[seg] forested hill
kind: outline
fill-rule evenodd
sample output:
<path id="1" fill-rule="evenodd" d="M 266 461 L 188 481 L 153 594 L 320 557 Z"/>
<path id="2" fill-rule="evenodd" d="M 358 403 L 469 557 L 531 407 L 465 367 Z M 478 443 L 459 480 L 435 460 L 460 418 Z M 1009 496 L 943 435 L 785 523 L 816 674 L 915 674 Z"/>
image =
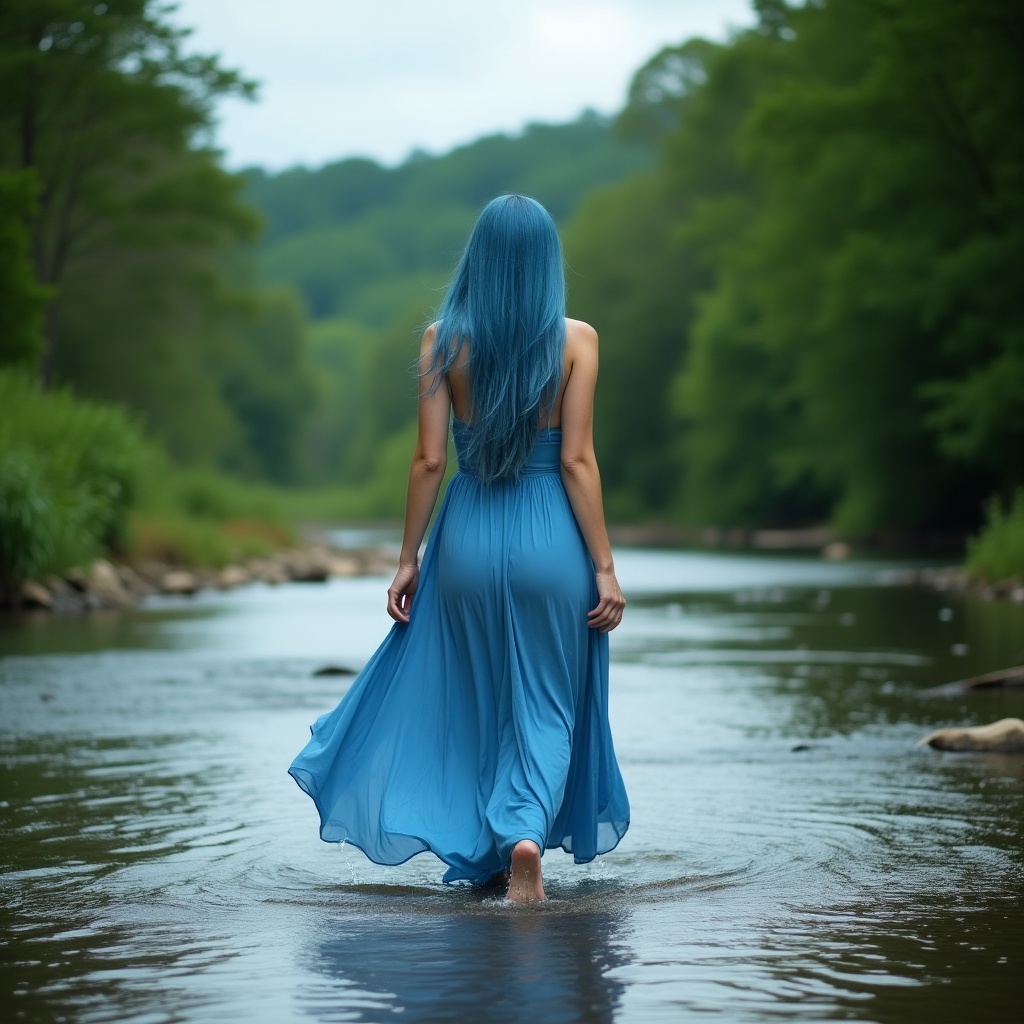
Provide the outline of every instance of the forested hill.
<path id="1" fill-rule="evenodd" d="M 247 172 L 246 199 L 262 213 L 265 225 L 260 257 L 266 281 L 291 285 L 303 296 L 310 316 L 316 320 L 339 315 L 368 326 L 384 327 L 415 305 L 424 314 L 438 297 L 434 289 L 445 281 L 481 206 L 497 194 L 516 190 L 536 197 L 560 223 L 569 217 L 585 194 L 594 187 L 622 179 L 653 164 L 653 146 L 626 142 L 616 136 L 610 121 L 590 111 L 574 122 L 560 125 L 534 124 L 515 137 L 498 133 L 436 157 L 417 152 L 398 167 L 388 168 L 368 159 L 350 158 L 313 170 L 298 167 L 272 176 L 258 169 Z"/>
<path id="2" fill-rule="evenodd" d="M 312 170 L 229 175 L 204 145 L 218 97 L 252 91 L 239 74 L 187 56 L 156 0 L 113 6 L 78 0 L 34 0 L 11 7 L 12 31 L 0 37 L 0 364 L 129 409 L 177 462 L 285 484 L 336 485 L 347 497 L 331 515 L 398 516 L 416 430 L 414 363 L 419 329 L 436 307 L 477 211 L 495 194 L 509 190 L 535 195 L 559 221 L 568 262 L 569 310 L 600 330 L 602 367 L 595 432 L 609 517 L 740 529 L 829 523 L 853 538 L 940 536 L 975 529 L 989 498 L 1024 510 L 1024 137 L 1019 122 L 1024 99 L 1024 10 L 1019 0 L 820 0 L 812 4 L 754 0 L 758 23 L 719 44 L 694 38 L 662 50 L 637 71 L 616 125 L 596 116 L 483 139 L 440 156 L 416 155 L 394 168 L 355 158 Z"/>

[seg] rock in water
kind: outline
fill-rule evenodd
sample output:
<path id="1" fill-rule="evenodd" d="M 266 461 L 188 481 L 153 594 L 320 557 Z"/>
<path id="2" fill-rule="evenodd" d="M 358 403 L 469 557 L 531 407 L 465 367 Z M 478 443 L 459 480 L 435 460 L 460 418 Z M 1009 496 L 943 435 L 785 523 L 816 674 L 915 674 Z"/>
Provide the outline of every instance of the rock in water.
<path id="1" fill-rule="evenodd" d="M 183 595 L 187 596 L 195 594 L 200 586 L 198 578 L 195 574 L 185 571 L 178 570 L 165 574 L 160 581 L 160 590 L 166 595 Z"/>
<path id="2" fill-rule="evenodd" d="M 123 607 L 132 603 L 132 597 L 125 588 L 115 567 L 109 562 L 103 559 L 97 559 L 92 565 L 87 580 L 86 591 L 92 607 Z"/>
<path id="3" fill-rule="evenodd" d="M 23 608 L 51 610 L 53 606 L 53 596 L 45 586 L 33 580 L 26 580 L 21 584 L 20 601 Z"/>
<path id="4" fill-rule="evenodd" d="M 924 692 L 930 695 L 949 695 L 1018 689 L 1024 689 L 1024 666 L 1016 666 L 940 686 Z"/>
<path id="5" fill-rule="evenodd" d="M 849 544 L 843 541 L 832 541 L 824 546 L 821 551 L 822 557 L 828 560 L 848 560 L 851 556 L 852 550 Z"/>
<path id="6" fill-rule="evenodd" d="M 232 589 L 246 584 L 251 581 L 251 576 L 246 570 L 239 566 L 229 565 L 221 570 L 217 578 L 216 585 L 221 589 Z"/>
<path id="7" fill-rule="evenodd" d="M 969 728 L 953 728 L 937 730 L 918 742 L 917 746 L 929 745 L 935 749 L 962 752 L 978 751 L 1008 753 L 1024 753 L 1024 721 L 1016 718 L 1005 718 L 988 725 Z"/>

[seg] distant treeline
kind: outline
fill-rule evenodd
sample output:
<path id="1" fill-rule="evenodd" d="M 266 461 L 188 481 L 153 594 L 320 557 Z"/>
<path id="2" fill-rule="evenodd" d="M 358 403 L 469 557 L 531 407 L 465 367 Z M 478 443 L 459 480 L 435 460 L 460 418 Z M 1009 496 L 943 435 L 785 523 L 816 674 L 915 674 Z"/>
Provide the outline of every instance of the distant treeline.
<path id="1" fill-rule="evenodd" d="M 265 281 L 297 290 L 310 317 L 309 356 L 316 396 L 311 405 L 301 457 L 302 479 L 312 483 L 339 481 L 374 491 L 367 512 L 400 514 L 415 420 L 415 382 L 409 370 L 418 350 L 419 332 L 443 297 L 443 290 L 481 206 L 500 192 L 517 191 L 536 196 L 563 223 L 592 189 L 652 168 L 655 148 L 649 141 L 620 139 L 607 119 L 589 113 L 566 125 L 532 125 L 519 135 L 486 137 L 437 158 L 416 153 L 399 167 L 387 168 L 367 159 L 349 159 L 312 171 L 300 168 L 271 176 L 259 171 L 247 172 L 246 196 L 260 211 L 266 226 L 258 261 Z"/>
<path id="2" fill-rule="evenodd" d="M 615 135 L 607 118 L 589 112 L 573 123 L 562 125 L 531 124 L 518 136 L 497 135 L 483 138 L 437 158 L 416 152 L 397 168 L 387 168 L 369 159 L 348 159 L 311 171 L 302 167 L 271 176 L 257 169 L 247 173 L 246 195 L 266 221 L 259 261 L 267 279 L 296 287 L 313 319 L 338 316 L 377 326 L 389 326 L 406 308 L 429 309 L 439 300 L 435 288 L 448 278 L 480 208 L 497 194 L 515 190 L 540 197 L 558 222 L 566 220 L 589 190 L 652 167 L 652 145 L 646 140 L 626 141 Z"/>
<path id="3" fill-rule="evenodd" d="M 208 143 L 214 102 L 254 88 L 214 59 L 188 56 L 155 0 L 7 0 L 0 23 L 0 364 L 28 367 L 46 387 L 69 383 L 79 394 L 124 404 L 178 463 L 286 485 L 342 485 L 348 511 L 397 514 L 416 416 L 410 362 L 479 207 L 499 191 L 523 191 L 545 202 L 562 227 L 569 265 L 570 313 L 594 323 L 603 338 L 597 443 L 612 516 L 728 526 L 786 526 L 829 521 L 850 533 L 963 531 L 976 525 L 989 495 L 1008 497 L 1024 482 L 1024 132 L 1024 8 L 1015 0 L 823 0 L 803 6 L 757 0 L 757 25 L 720 45 L 696 39 L 664 50 L 636 73 L 627 102 L 614 124 L 591 113 L 568 125 L 533 125 L 518 136 L 489 137 L 439 157 L 418 153 L 396 168 L 354 158 L 313 170 L 227 174 Z"/>
<path id="4" fill-rule="evenodd" d="M 666 49 L 638 71 L 612 139 L 596 121 L 528 131 L 521 139 L 488 139 L 441 159 L 387 171 L 360 160 L 314 171 L 250 177 L 247 193 L 269 222 L 260 262 L 266 278 L 298 287 L 315 318 L 310 350 L 321 392 L 308 437 L 307 468 L 353 482 L 396 472 L 411 435 L 410 383 L 403 372 L 414 350 L 413 330 L 429 312 L 477 207 L 491 195 L 512 187 L 538 196 L 563 223 L 570 269 L 570 312 L 597 325 L 604 341 L 598 441 L 613 516 L 730 525 L 791 525 L 827 521 L 850 533 L 961 531 L 976 525 L 987 495 L 1009 496 L 1024 480 L 1024 292 L 1019 283 L 1024 236 L 1023 7 L 1003 0 L 833 0 L 797 8 L 768 0 L 757 4 L 759 24 L 722 45 L 696 40 Z M 602 175 L 617 181 L 590 190 L 579 209 L 564 182 L 593 187 Z M 656 164 L 627 173 L 647 145 L 658 151 Z"/>

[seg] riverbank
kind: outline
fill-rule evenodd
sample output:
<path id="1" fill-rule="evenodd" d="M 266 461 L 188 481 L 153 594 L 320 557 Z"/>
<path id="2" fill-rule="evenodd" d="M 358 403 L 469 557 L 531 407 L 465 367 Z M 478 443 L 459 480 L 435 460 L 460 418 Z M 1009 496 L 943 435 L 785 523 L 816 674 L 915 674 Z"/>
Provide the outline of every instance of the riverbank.
<path id="1" fill-rule="evenodd" d="M 25 581 L 12 599 L 0 608 L 70 613 L 130 607 L 151 595 L 190 596 L 205 590 L 229 590 L 253 584 L 321 583 L 331 579 L 391 574 L 396 564 L 395 544 L 384 542 L 380 537 L 401 528 L 389 522 L 392 531 L 367 527 L 346 531 L 307 526 L 298 545 L 255 556 L 240 557 L 225 565 L 214 567 L 193 565 L 179 557 L 167 561 L 157 558 L 97 559 L 85 566 Z M 765 553 L 816 553 L 825 561 L 845 561 L 855 554 L 849 545 L 825 528 L 788 531 L 757 531 L 743 537 L 721 537 L 721 531 L 703 531 L 699 537 L 681 537 L 677 528 L 617 525 L 609 528 L 613 542 L 617 547 L 675 550 L 702 550 L 727 548 Z M 1024 604 L 1024 579 L 1018 576 L 994 581 L 981 580 L 959 565 L 907 569 L 894 580 L 897 584 Z"/>
<path id="2" fill-rule="evenodd" d="M 905 579 L 900 581 L 912 585 L 922 586 L 938 591 L 972 595 L 986 601 L 1007 600 L 1017 603 L 1024 603 L 1024 579 L 1018 576 L 992 581 L 977 578 L 963 568 L 955 566 L 937 568 L 926 568 L 907 571 Z"/>
<path id="3" fill-rule="evenodd" d="M 132 564 L 98 558 L 85 568 L 74 568 L 62 574 L 52 574 L 41 580 L 26 580 L 7 608 L 11 610 L 31 610 L 64 614 L 130 607 L 153 595 L 190 596 L 204 590 L 228 590 L 253 584 L 276 585 L 287 583 L 322 583 L 332 578 L 390 574 L 395 568 L 395 552 L 388 546 L 341 547 L 321 541 L 299 547 L 278 551 L 263 557 L 253 557 L 216 569 L 191 568 L 150 559 Z"/>

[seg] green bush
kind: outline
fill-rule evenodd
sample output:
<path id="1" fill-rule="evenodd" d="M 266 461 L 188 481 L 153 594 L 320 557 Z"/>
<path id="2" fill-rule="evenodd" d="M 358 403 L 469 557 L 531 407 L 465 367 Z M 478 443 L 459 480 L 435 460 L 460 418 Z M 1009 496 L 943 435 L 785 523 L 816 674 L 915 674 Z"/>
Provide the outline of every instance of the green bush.
<path id="1" fill-rule="evenodd" d="M 53 528 L 52 506 L 39 462 L 28 451 L 2 451 L 0 455 L 0 582 L 5 590 L 22 578 L 35 575 L 52 562 L 55 551 L 55 532 Z"/>
<path id="2" fill-rule="evenodd" d="M 126 535 L 129 513 L 145 471 L 161 461 L 160 451 L 146 441 L 136 423 L 118 407 L 78 399 L 68 390 L 41 392 L 32 376 L 24 370 L 0 370 L 0 546 L 0 588 L 11 591 L 22 579 L 86 562 L 107 548 L 122 543 Z"/>
<path id="3" fill-rule="evenodd" d="M 126 552 L 131 561 L 154 561 L 191 568 L 219 568 L 250 555 L 265 555 L 272 545 L 241 545 L 233 542 L 220 523 L 212 519 L 191 517 L 170 512 L 159 514 L 141 514 L 133 517 Z"/>
<path id="4" fill-rule="evenodd" d="M 216 568 L 250 557 L 263 557 L 275 550 L 295 545 L 292 492 L 275 485 L 244 482 L 207 468 L 163 464 L 145 475 L 138 505 L 132 516 L 126 540 L 118 552 L 129 561 L 157 561 L 175 565 L 204 568 Z"/>
<path id="5" fill-rule="evenodd" d="M 252 518 L 274 521 L 282 519 L 281 490 L 270 485 L 246 483 L 206 468 L 166 467 L 155 480 L 148 480 L 140 505 L 145 511 L 173 511 L 187 517 L 220 522 L 231 519 Z"/>
<path id="6" fill-rule="evenodd" d="M 993 498 L 988 505 L 986 525 L 978 536 L 969 542 L 966 566 L 968 573 L 973 577 L 991 581 L 1013 578 L 1024 578 L 1024 489 L 1019 489 L 1005 510 L 997 499 Z"/>

